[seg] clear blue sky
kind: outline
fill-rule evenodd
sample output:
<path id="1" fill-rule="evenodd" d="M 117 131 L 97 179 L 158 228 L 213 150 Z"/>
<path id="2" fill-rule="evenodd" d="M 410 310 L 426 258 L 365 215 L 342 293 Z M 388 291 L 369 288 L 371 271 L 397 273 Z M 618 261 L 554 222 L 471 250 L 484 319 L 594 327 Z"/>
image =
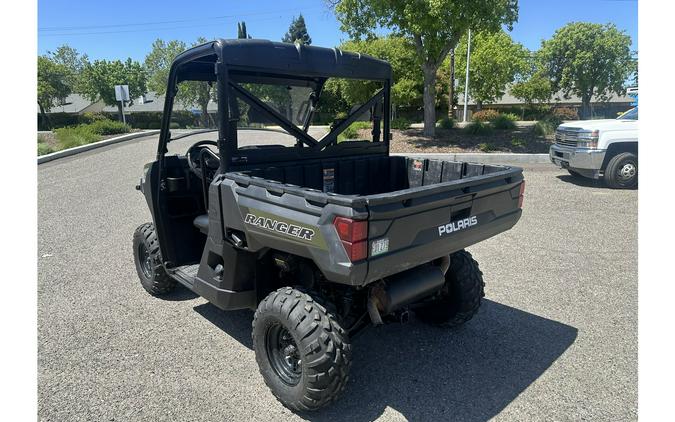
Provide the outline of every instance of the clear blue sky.
<path id="1" fill-rule="evenodd" d="M 333 47 L 349 37 L 339 30 L 339 25 L 322 0 L 296 0 L 289 2 L 265 0 L 234 1 L 228 0 L 219 2 L 200 0 L 180 1 L 122 0 L 108 1 L 86 0 L 38 0 L 38 53 L 43 54 L 65 43 L 88 55 L 92 59 L 124 59 L 128 57 L 142 61 L 156 38 L 182 40 L 189 43 L 201 36 L 208 38 L 237 38 L 236 22 L 243 20 L 247 25 L 248 32 L 256 38 L 279 40 L 287 30 L 292 18 L 300 13 L 304 15 L 309 33 L 315 45 Z M 615 23 L 619 29 L 626 30 L 633 40 L 633 50 L 637 50 L 637 0 L 520 0 L 519 20 L 514 26 L 512 37 L 530 49 L 537 49 L 542 39 L 549 38 L 556 29 L 571 21 L 585 21 L 599 23 Z"/>

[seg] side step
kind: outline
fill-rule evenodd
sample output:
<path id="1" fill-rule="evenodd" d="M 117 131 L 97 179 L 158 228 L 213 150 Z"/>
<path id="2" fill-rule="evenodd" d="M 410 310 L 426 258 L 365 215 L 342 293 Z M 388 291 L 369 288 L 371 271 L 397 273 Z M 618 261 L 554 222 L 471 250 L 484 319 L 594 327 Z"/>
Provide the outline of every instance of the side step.
<path id="1" fill-rule="evenodd" d="M 176 268 L 173 272 L 173 278 L 175 279 L 186 287 L 192 289 L 194 285 L 194 281 L 198 273 L 199 264 L 195 264 L 191 265 L 187 265 Z"/>

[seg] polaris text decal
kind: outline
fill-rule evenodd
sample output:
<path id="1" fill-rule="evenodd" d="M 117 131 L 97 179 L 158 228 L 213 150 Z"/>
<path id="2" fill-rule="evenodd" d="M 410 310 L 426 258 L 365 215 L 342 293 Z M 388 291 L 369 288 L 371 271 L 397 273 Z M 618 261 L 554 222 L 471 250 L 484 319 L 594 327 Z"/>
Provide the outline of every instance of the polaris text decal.
<path id="1" fill-rule="evenodd" d="M 444 234 L 448 234 L 471 227 L 478 223 L 477 216 L 473 216 L 460 220 L 454 221 L 444 225 L 438 226 L 438 232 L 439 236 L 443 236 Z"/>
<path id="2" fill-rule="evenodd" d="M 250 213 L 245 216 L 245 222 L 248 224 L 254 225 L 260 228 L 271 231 L 289 235 L 303 240 L 312 241 L 315 235 L 315 231 L 308 228 L 265 217 L 260 217 Z"/>

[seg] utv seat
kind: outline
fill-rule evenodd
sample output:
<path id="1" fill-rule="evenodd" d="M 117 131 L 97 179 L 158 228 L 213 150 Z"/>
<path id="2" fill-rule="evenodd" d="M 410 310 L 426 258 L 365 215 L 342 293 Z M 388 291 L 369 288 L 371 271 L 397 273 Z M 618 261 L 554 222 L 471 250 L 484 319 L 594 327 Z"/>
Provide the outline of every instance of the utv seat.
<path id="1" fill-rule="evenodd" d="M 204 214 L 196 217 L 193 221 L 193 225 L 197 228 L 204 234 L 208 235 L 208 229 L 209 225 L 208 214 Z"/>

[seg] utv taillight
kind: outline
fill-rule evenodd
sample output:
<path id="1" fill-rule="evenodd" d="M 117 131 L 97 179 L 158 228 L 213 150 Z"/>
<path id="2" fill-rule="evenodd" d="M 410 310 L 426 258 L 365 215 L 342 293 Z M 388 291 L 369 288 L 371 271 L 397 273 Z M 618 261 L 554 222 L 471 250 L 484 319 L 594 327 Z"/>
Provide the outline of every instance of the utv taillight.
<path id="1" fill-rule="evenodd" d="M 356 221 L 349 218 L 341 217 L 335 217 L 334 224 L 338 235 L 341 240 L 347 254 L 352 262 L 362 260 L 367 258 L 367 247 L 368 225 L 367 221 Z"/>
<path id="2" fill-rule="evenodd" d="M 525 180 L 523 180 L 520 186 L 519 194 L 519 198 L 518 207 L 521 208 L 523 207 L 524 194 L 525 190 Z"/>

